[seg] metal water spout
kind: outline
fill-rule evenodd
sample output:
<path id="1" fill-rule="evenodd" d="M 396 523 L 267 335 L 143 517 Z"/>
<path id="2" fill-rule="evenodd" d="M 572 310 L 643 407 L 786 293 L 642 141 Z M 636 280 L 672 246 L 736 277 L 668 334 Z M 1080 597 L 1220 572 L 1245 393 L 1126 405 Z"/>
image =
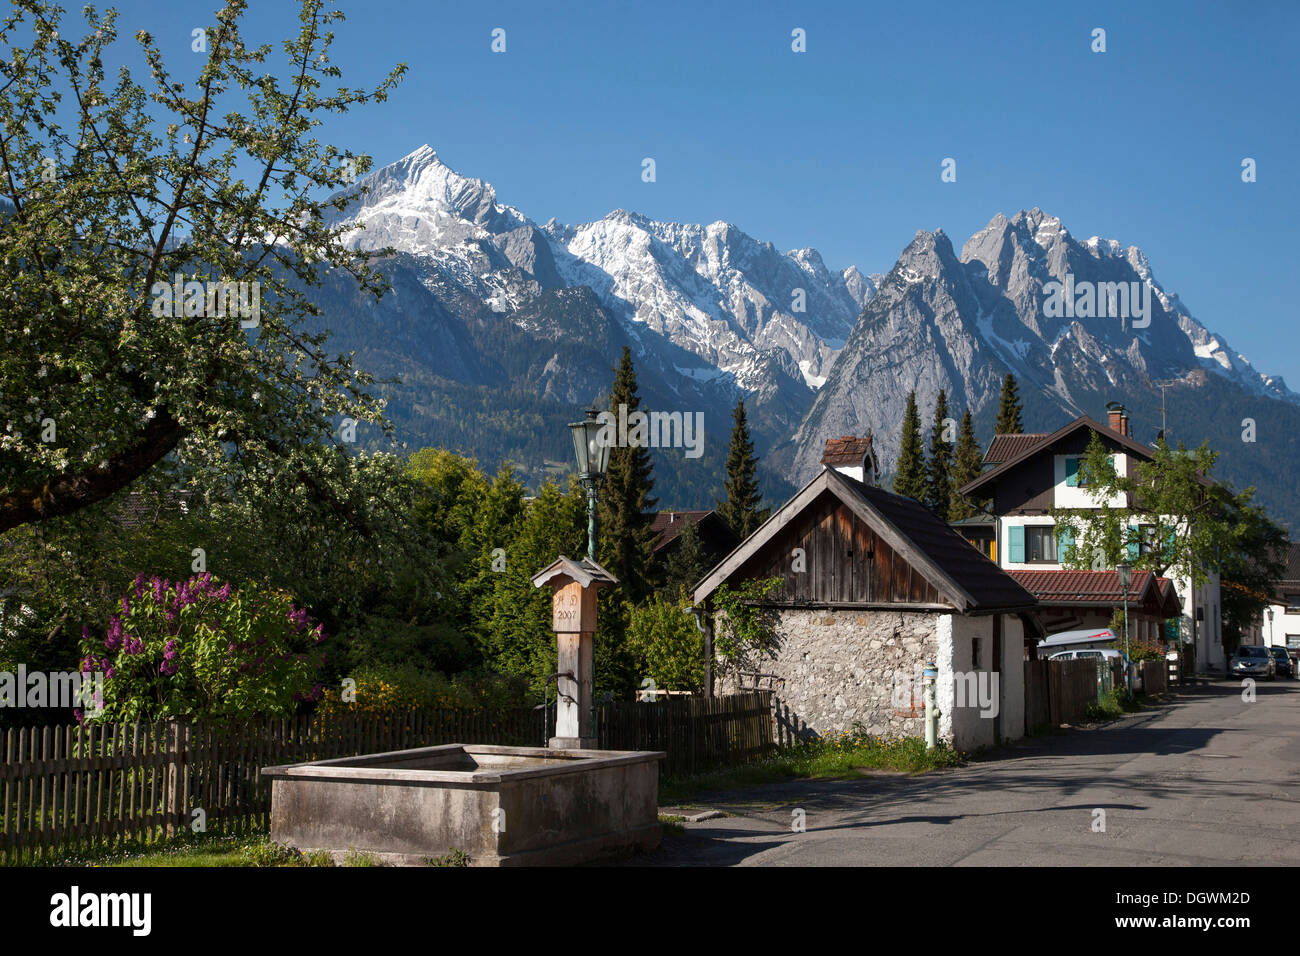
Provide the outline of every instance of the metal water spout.
<path id="1" fill-rule="evenodd" d="M 558 682 L 558 678 L 566 678 L 573 681 L 574 676 L 571 670 L 549 674 L 544 680 L 544 701 L 542 705 L 536 705 L 534 709 L 543 709 L 543 747 L 547 746 L 549 739 L 549 730 L 547 714 L 549 707 L 549 685 L 553 682 Z M 574 703 L 573 698 L 559 691 L 557 683 L 557 700 L 563 700 L 567 703 Z"/>

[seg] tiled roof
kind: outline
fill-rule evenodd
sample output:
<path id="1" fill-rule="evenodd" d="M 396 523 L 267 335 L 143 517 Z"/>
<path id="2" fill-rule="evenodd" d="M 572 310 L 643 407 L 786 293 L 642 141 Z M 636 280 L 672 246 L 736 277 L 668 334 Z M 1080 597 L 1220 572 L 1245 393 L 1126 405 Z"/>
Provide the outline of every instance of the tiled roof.
<path id="1" fill-rule="evenodd" d="M 679 535 L 687 523 L 698 524 L 709 515 L 714 513 L 710 510 L 687 510 L 685 511 L 663 511 L 657 512 L 652 520 L 650 528 L 656 534 L 653 547 L 655 551 L 662 549 Z"/>
<path id="2" fill-rule="evenodd" d="M 1144 460 L 1151 460 L 1155 450 L 1131 437 L 1114 430 L 1087 416 L 1081 416 L 1056 431 L 1034 441 L 1022 443 L 1015 453 L 999 463 L 988 462 L 993 467 L 957 490 L 962 494 L 972 495 L 1030 457 L 1041 452 L 1057 442 L 1083 428 L 1090 429 Z M 1203 477 L 1199 481 L 1206 485 L 1213 484 L 1210 480 Z"/>
<path id="3" fill-rule="evenodd" d="M 1093 604 L 1103 606 L 1120 606 L 1124 598 L 1117 571 L 1113 570 L 1012 570 L 1007 572 L 1043 603 L 1062 605 Z M 1158 611 L 1169 599 L 1162 590 L 1167 587 L 1172 593 L 1172 582 L 1165 578 L 1156 577 L 1151 571 L 1134 570 L 1128 592 L 1129 605 L 1147 604 L 1152 611 Z"/>
<path id="4" fill-rule="evenodd" d="M 845 436 L 827 440 L 823 456 L 820 463 L 833 467 L 843 465 L 862 465 L 865 456 L 872 450 L 872 439 L 868 437 Z"/>
<path id="5" fill-rule="evenodd" d="M 1048 433 L 1020 433 L 1018 434 L 1000 434 L 994 436 L 984 457 L 984 464 L 989 465 L 996 465 L 1015 457 L 1040 443 L 1048 437 Z"/>
<path id="6" fill-rule="evenodd" d="M 1286 571 L 1283 580 L 1279 583 L 1290 584 L 1296 584 L 1300 583 L 1300 544 L 1292 544 L 1288 554 Z"/>

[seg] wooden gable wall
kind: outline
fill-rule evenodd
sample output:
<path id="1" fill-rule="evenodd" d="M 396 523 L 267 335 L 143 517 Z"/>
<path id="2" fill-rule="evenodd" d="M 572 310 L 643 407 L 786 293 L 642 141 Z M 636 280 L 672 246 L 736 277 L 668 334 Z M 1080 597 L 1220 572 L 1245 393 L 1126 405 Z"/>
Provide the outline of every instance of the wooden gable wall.
<path id="1" fill-rule="evenodd" d="M 832 493 L 824 493 L 750 558 L 736 577 L 744 579 L 782 578 L 783 584 L 766 599 L 774 604 L 821 604 L 870 605 L 874 604 L 951 605 L 929 581 Z M 805 571 L 795 572 L 792 553 L 798 547 L 805 552 Z"/>

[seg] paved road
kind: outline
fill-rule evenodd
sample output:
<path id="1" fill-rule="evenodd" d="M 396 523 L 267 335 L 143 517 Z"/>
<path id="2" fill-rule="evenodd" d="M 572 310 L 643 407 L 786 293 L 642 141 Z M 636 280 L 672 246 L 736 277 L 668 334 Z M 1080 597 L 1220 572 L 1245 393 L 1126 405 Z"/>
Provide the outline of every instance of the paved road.
<path id="1" fill-rule="evenodd" d="M 1218 681 L 1182 690 L 1169 704 L 1096 727 L 1017 742 L 963 768 L 919 776 L 875 775 L 849 781 L 799 781 L 702 796 L 693 806 L 722 809 L 736 815 L 687 825 L 685 836 L 667 837 L 661 849 L 630 862 L 640 865 L 814 866 L 827 865 L 1021 866 L 1025 865 L 1188 866 L 1211 864 L 1300 864 L 1300 681 L 1260 683 L 1255 703 L 1243 703 L 1239 684 Z M 793 808 L 806 812 L 806 833 L 791 832 Z M 1105 832 L 1094 832 L 1094 809 L 1105 808 Z"/>

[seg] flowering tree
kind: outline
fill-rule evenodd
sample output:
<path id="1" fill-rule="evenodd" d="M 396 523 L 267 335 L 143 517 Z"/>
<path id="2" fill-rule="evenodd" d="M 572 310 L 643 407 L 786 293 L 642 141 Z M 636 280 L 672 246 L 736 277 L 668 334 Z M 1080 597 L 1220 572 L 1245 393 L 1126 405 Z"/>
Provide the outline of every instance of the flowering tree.
<path id="1" fill-rule="evenodd" d="M 135 52 L 117 40 L 116 12 L 83 8 L 84 27 L 64 22 L 62 9 L 44 0 L 15 0 L 0 21 L 0 298 L 7 306 L 0 332 L 0 532 L 68 515 L 108 498 L 168 460 L 225 474 L 284 460 L 296 450 L 332 434 L 339 418 L 383 424 L 382 403 L 368 393 L 372 378 L 326 347 L 326 334 L 306 293 L 328 266 L 351 273 L 363 295 L 379 295 L 385 284 L 368 264 L 373 255 L 346 248 L 343 231 L 325 218 L 346 203 L 371 160 L 319 143 L 314 130 L 328 116 L 385 99 L 406 68 L 399 66 L 371 90 L 336 86 L 341 73 L 328 54 L 341 13 L 322 0 L 300 0 L 299 33 L 279 46 L 248 43 L 241 29 L 247 2 L 228 0 L 177 59 L 193 81 L 169 69 L 161 45 L 145 30 L 135 34 Z M 313 489 L 328 501 L 329 487 Z"/>
<path id="2" fill-rule="evenodd" d="M 138 576 L 111 616 L 102 639 L 83 629 L 81 672 L 101 671 L 104 675 L 104 706 L 98 719 L 109 721 L 226 717 L 288 716 L 299 701 L 319 699 L 323 687 L 314 681 L 323 658 L 319 646 L 327 638 L 320 624 L 311 627 L 306 610 L 296 609 L 287 593 L 249 588 L 237 591 L 205 574 L 180 582 Z"/>

